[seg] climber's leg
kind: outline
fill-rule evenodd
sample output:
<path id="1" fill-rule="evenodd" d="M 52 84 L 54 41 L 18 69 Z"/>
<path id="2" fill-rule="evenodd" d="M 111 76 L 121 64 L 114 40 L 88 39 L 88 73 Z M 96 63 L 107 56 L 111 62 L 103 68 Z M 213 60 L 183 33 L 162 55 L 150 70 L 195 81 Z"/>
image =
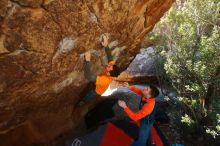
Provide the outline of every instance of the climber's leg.
<path id="1" fill-rule="evenodd" d="M 97 96 L 96 91 L 94 90 L 90 90 L 86 95 L 84 98 L 84 102 L 86 102 L 90 101 L 93 97 Z"/>

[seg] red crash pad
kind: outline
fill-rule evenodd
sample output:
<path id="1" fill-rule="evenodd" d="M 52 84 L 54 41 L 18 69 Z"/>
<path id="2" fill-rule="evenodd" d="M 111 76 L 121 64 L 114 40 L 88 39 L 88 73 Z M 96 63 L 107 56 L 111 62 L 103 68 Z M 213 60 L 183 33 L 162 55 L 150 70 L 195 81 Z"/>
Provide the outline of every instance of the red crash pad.
<path id="1" fill-rule="evenodd" d="M 101 142 L 101 145 L 99 146 L 130 146 L 133 142 L 134 140 L 125 133 L 120 129 L 113 124 L 112 123 L 108 123 L 106 129 L 105 133 Z M 164 146 L 164 145 L 158 133 L 154 127 L 153 126 L 151 130 L 152 138 L 152 142 L 157 146 Z"/>
<path id="2" fill-rule="evenodd" d="M 121 130 L 111 123 L 108 123 L 107 128 L 106 126 L 106 131 L 103 138 L 100 146 L 129 146 L 133 143 L 133 139 L 131 138 L 125 133 Z"/>

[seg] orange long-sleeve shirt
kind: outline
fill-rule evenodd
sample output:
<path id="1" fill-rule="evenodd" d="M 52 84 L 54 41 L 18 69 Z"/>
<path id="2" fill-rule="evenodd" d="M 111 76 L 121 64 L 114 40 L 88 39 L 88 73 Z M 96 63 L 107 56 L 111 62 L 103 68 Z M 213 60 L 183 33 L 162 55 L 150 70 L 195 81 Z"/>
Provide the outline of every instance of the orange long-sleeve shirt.
<path id="1" fill-rule="evenodd" d="M 102 95 L 107 89 L 112 81 L 113 81 L 114 77 L 113 77 L 109 75 L 107 75 L 107 69 L 104 69 L 101 74 L 97 76 L 96 81 L 96 93 L 100 95 Z M 107 64 L 111 65 L 115 65 L 116 62 L 115 61 L 111 61 Z"/>
<path id="2" fill-rule="evenodd" d="M 146 102 L 143 106 L 138 112 L 134 112 L 128 107 L 127 106 L 124 110 L 132 120 L 137 121 L 145 117 L 150 114 L 151 114 L 152 110 L 153 111 L 155 104 L 155 99 L 153 98 L 147 98 L 149 99 L 144 98 L 141 90 L 135 87 L 131 87 L 131 89 L 129 89 L 136 93 L 140 95 L 142 98 L 142 100 Z"/>
<path id="3" fill-rule="evenodd" d="M 106 90 L 109 86 L 112 81 L 113 81 L 113 77 L 106 75 L 99 75 L 98 77 L 97 75 L 96 82 L 96 93 L 100 95 L 102 95 Z"/>

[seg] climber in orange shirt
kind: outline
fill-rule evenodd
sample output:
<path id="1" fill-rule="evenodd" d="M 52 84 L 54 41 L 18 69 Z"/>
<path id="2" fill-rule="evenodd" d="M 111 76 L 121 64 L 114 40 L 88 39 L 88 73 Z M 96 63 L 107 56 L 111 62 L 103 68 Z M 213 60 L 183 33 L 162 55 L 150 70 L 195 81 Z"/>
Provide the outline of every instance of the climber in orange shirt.
<path id="1" fill-rule="evenodd" d="M 156 98 L 159 94 L 159 93 L 158 89 L 155 86 L 151 85 L 149 85 L 142 90 L 138 88 L 134 87 L 130 87 L 130 90 L 136 93 L 142 97 L 139 107 L 140 110 L 136 112 L 134 112 L 128 107 L 124 101 L 120 100 L 118 102 L 119 106 L 122 107 L 129 117 L 130 118 L 134 121 L 141 121 L 138 139 L 131 145 L 134 146 L 146 146 L 147 141 L 149 137 L 151 128 L 153 125 L 155 118 L 156 109 L 155 106 L 155 96 Z M 150 141 L 152 140 L 149 140 L 150 144 L 151 143 Z"/>
<path id="2" fill-rule="evenodd" d="M 104 48 L 105 48 L 105 52 L 107 56 L 108 64 L 104 70 L 99 75 L 93 74 L 91 73 L 90 64 L 91 58 L 91 54 L 90 52 L 86 52 L 85 54 L 84 71 L 84 75 L 86 79 L 90 81 L 95 82 L 96 87 L 95 91 L 96 92 L 88 98 L 90 98 L 96 94 L 101 95 L 104 93 L 110 84 L 114 79 L 116 77 L 120 74 L 119 68 L 116 65 L 116 61 L 114 61 L 112 56 L 111 53 L 111 49 L 107 46 L 109 45 L 108 38 L 106 35 L 103 35 L 101 43 Z"/>

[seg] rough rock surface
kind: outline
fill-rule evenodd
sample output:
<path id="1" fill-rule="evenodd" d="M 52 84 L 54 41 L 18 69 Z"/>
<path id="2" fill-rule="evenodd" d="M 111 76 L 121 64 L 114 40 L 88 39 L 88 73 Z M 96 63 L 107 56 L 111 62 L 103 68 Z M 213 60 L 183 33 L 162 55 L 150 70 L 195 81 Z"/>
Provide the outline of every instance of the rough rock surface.
<path id="1" fill-rule="evenodd" d="M 140 53 L 136 55 L 136 56 L 133 60 L 128 67 L 126 71 L 129 75 L 134 76 L 158 76 L 162 73 L 162 69 L 160 68 L 159 67 L 157 62 L 158 60 L 162 60 L 162 57 L 156 54 L 155 49 L 156 48 L 149 47 L 148 48 L 144 48 L 140 49 Z"/>
<path id="2" fill-rule="evenodd" d="M 5 146 L 28 145 L 36 143 L 42 143 L 50 141 L 61 134 L 75 127 L 80 113 L 75 112 L 74 104 L 80 99 L 79 95 L 87 84 L 86 80 L 83 77 L 82 68 L 83 60 L 81 54 L 90 49 L 93 49 L 93 70 L 97 72 L 106 63 L 102 48 L 99 42 L 99 38 L 101 34 L 106 33 L 111 37 L 111 45 L 114 49 L 112 53 L 122 68 L 126 67 L 138 51 L 139 45 L 146 33 L 150 31 L 163 14 L 167 11 L 174 0 L 1 0 L 0 3 L 0 144 Z"/>

